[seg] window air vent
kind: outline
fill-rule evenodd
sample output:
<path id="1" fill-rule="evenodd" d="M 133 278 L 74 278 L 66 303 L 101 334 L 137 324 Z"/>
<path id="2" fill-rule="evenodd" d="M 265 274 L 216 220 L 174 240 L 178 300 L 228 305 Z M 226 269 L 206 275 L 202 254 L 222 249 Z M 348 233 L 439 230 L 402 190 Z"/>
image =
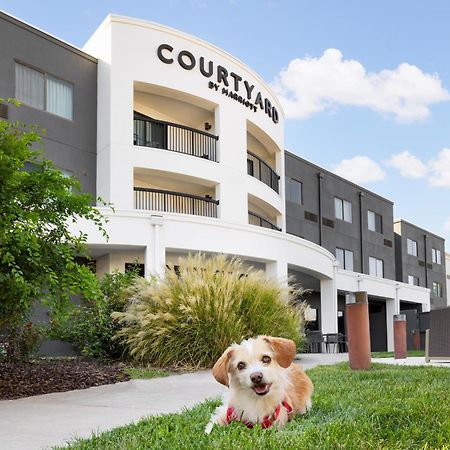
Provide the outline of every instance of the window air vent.
<path id="1" fill-rule="evenodd" d="M 388 247 L 392 247 L 392 241 L 387 239 L 384 239 L 384 245 Z"/>
<path id="2" fill-rule="evenodd" d="M 424 267 L 425 266 L 425 262 L 420 260 L 419 261 L 419 266 Z"/>
<path id="3" fill-rule="evenodd" d="M 305 219 L 308 220 L 315 222 L 318 222 L 318 216 L 316 214 L 306 211 L 305 210 L 304 215 Z"/>
<path id="4" fill-rule="evenodd" d="M 327 218 L 323 218 L 322 221 L 323 225 L 325 225 L 331 228 L 334 228 L 335 224 L 333 220 Z"/>
<path id="5" fill-rule="evenodd" d="M 0 118 L 7 119 L 8 119 L 8 105 L 2 104 L 0 104 Z"/>
<path id="6" fill-rule="evenodd" d="M 432 264 L 431 263 L 427 263 L 427 267 L 428 269 L 432 269 Z"/>

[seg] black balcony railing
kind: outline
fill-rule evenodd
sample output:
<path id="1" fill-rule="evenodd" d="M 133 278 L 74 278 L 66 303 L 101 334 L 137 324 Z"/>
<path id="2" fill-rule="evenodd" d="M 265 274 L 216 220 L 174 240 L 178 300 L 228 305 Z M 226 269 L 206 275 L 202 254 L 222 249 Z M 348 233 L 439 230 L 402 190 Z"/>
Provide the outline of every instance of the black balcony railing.
<path id="1" fill-rule="evenodd" d="M 202 131 L 178 124 L 153 119 L 134 111 L 134 145 L 158 148 L 186 154 L 217 162 L 217 144 L 218 136 L 213 135 Z"/>
<path id="2" fill-rule="evenodd" d="M 280 176 L 265 162 L 261 158 L 255 154 L 247 150 L 247 171 L 249 175 L 253 176 L 272 188 L 275 192 L 279 193 L 279 182 Z"/>
<path id="3" fill-rule="evenodd" d="M 177 213 L 211 217 L 217 218 L 217 208 L 219 201 L 208 197 L 204 197 L 183 193 L 164 190 L 135 187 L 134 194 L 135 208 L 138 209 Z"/>
<path id="4" fill-rule="evenodd" d="M 255 213 L 250 211 L 248 211 L 249 220 L 249 224 L 256 225 L 262 227 L 271 229 L 279 231 L 283 231 L 279 227 L 275 225 L 266 219 Z"/>

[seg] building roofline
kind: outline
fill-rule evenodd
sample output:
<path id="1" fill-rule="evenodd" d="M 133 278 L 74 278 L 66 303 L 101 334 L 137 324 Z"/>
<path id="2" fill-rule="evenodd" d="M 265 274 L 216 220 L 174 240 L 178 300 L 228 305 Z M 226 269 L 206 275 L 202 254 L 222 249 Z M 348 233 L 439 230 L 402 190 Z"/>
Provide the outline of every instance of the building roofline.
<path id="1" fill-rule="evenodd" d="M 285 153 L 321 171 L 327 173 L 327 174 L 347 183 L 348 184 L 364 192 L 374 196 L 390 204 L 394 205 L 394 202 L 376 193 L 365 188 L 334 173 L 326 169 L 291 152 L 285 149 Z"/>
<path id="2" fill-rule="evenodd" d="M 430 230 L 425 229 L 403 219 L 395 219 L 394 222 L 394 224 L 403 222 L 404 223 L 416 229 L 424 232 L 444 241 L 445 241 L 445 238 L 434 233 L 429 231 Z"/>
<path id="3" fill-rule="evenodd" d="M 196 36 L 174 28 L 155 22 L 123 15 L 109 13 L 107 16 L 91 36 L 95 34 L 100 29 L 107 26 L 110 23 L 120 23 L 152 29 L 174 35 L 190 41 L 209 50 L 214 50 L 233 63 L 239 66 L 253 76 L 273 98 L 277 105 L 278 111 L 285 120 L 285 113 L 279 98 L 267 81 L 262 78 L 257 72 L 245 63 L 231 54 L 216 45 Z"/>
<path id="4" fill-rule="evenodd" d="M 96 58 L 71 44 L 60 39 L 48 33 L 9 14 L 4 11 L 0 10 L 0 18 L 11 23 L 48 41 L 57 45 L 82 57 L 95 63 L 99 62 Z"/>

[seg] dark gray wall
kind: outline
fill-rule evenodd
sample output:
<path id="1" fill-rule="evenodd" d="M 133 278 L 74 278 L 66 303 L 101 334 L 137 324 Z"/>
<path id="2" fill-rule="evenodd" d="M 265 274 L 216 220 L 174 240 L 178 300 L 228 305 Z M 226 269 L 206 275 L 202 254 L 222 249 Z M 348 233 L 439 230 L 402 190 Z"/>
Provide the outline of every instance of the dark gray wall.
<path id="1" fill-rule="evenodd" d="M 371 352 L 378 352 L 387 351 L 387 334 L 386 311 L 386 302 L 377 300 L 369 298 L 369 320 L 370 332 Z"/>
<path id="2" fill-rule="evenodd" d="M 286 231 L 321 245 L 335 255 L 336 247 L 353 251 L 354 257 L 354 272 L 369 273 L 369 256 L 384 260 L 384 278 L 395 279 L 395 267 L 393 217 L 393 203 L 293 154 L 285 152 L 285 168 L 286 176 L 301 182 L 303 190 L 303 204 L 299 205 L 291 202 L 286 202 Z M 335 196 L 352 203 L 352 224 L 335 218 L 334 200 Z M 379 233 L 368 230 L 367 217 L 368 209 L 382 215 L 383 221 L 383 233 Z M 305 218 L 305 212 L 314 214 L 318 221 L 312 221 Z M 322 206 L 320 211 L 319 198 L 319 182 L 321 191 Z M 320 224 L 320 215 L 322 211 L 322 224 Z M 360 210 L 360 194 L 362 205 Z M 363 245 L 361 254 L 361 241 Z"/>
<path id="3" fill-rule="evenodd" d="M 70 82 L 74 84 L 74 114 L 73 121 L 23 105 L 19 108 L 9 107 L 9 120 L 17 120 L 30 124 L 38 125 L 47 131 L 43 141 L 46 156 L 62 169 L 72 171 L 79 180 L 83 191 L 96 195 L 96 148 L 97 90 L 97 63 L 96 59 L 50 36 L 0 12 L 0 98 L 11 98 L 15 97 L 15 60 Z"/>
<path id="4" fill-rule="evenodd" d="M 408 275 L 413 275 L 418 277 L 420 286 L 432 289 L 433 282 L 440 282 L 442 285 L 442 297 L 435 297 L 431 291 L 431 305 L 432 309 L 446 305 L 446 285 L 445 262 L 445 241 L 444 239 L 406 221 L 401 220 L 394 223 L 396 237 L 395 241 L 396 249 L 395 253 L 397 260 L 397 280 L 408 283 Z M 407 253 L 407 238 L 417 241 L 417 257 Z M 441 264 L 432 263 L 432 247 L 441 251 Z"/>

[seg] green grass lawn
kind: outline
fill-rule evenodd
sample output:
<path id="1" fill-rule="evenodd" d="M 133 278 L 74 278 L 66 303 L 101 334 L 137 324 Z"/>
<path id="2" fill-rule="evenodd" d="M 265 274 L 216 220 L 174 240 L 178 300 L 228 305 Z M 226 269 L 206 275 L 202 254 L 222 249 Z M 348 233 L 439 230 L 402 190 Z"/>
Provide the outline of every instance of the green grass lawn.
<path id="1" fill-rule="evenodd" d="M 371 370 L 364 372 L 352 372 L 345 363 L 337 366 L 323 366 L 307 371 L 315 385 L 312 410 L 306 415 L 295 419 L 280 432 L 272 429 L 264 430 L 259 428 L 249 429 L 237 422 L 227 427 L 215 428 L 209 436 L 204 433 L 204 428 L 217 402 L 207 402 L 181 413 L 146 419 L 134 425 L 121 427 L 86 440 L 75 441 L 69 448 L 74 449 L 132 449 L 136 450 L 151 449 L 271 449 L 275 450 L 294 449 L 409 449 L 450 449 L 450 369 L 431 367 L 404 367 L 375 364 Z"/>
<path id="2" fill-rule="evenodd" d="M 373 359 L 374 358 L 393 358 L 394 356 L 394 352 L 374 352 L 371 354 Z M 422 350 L 411 350 L 407 352 L 407 356 L 410 357 L 424 357 L 426 353 Z"/>
<path id="3" fill-rule="evenodd" d="M 154 378 L 165 377 L 176 374 L 170 371 L 160 369 L 150 368 L 130 367 L 126 367 L 122 369 L 133 379 L 149 379 Z"/>

